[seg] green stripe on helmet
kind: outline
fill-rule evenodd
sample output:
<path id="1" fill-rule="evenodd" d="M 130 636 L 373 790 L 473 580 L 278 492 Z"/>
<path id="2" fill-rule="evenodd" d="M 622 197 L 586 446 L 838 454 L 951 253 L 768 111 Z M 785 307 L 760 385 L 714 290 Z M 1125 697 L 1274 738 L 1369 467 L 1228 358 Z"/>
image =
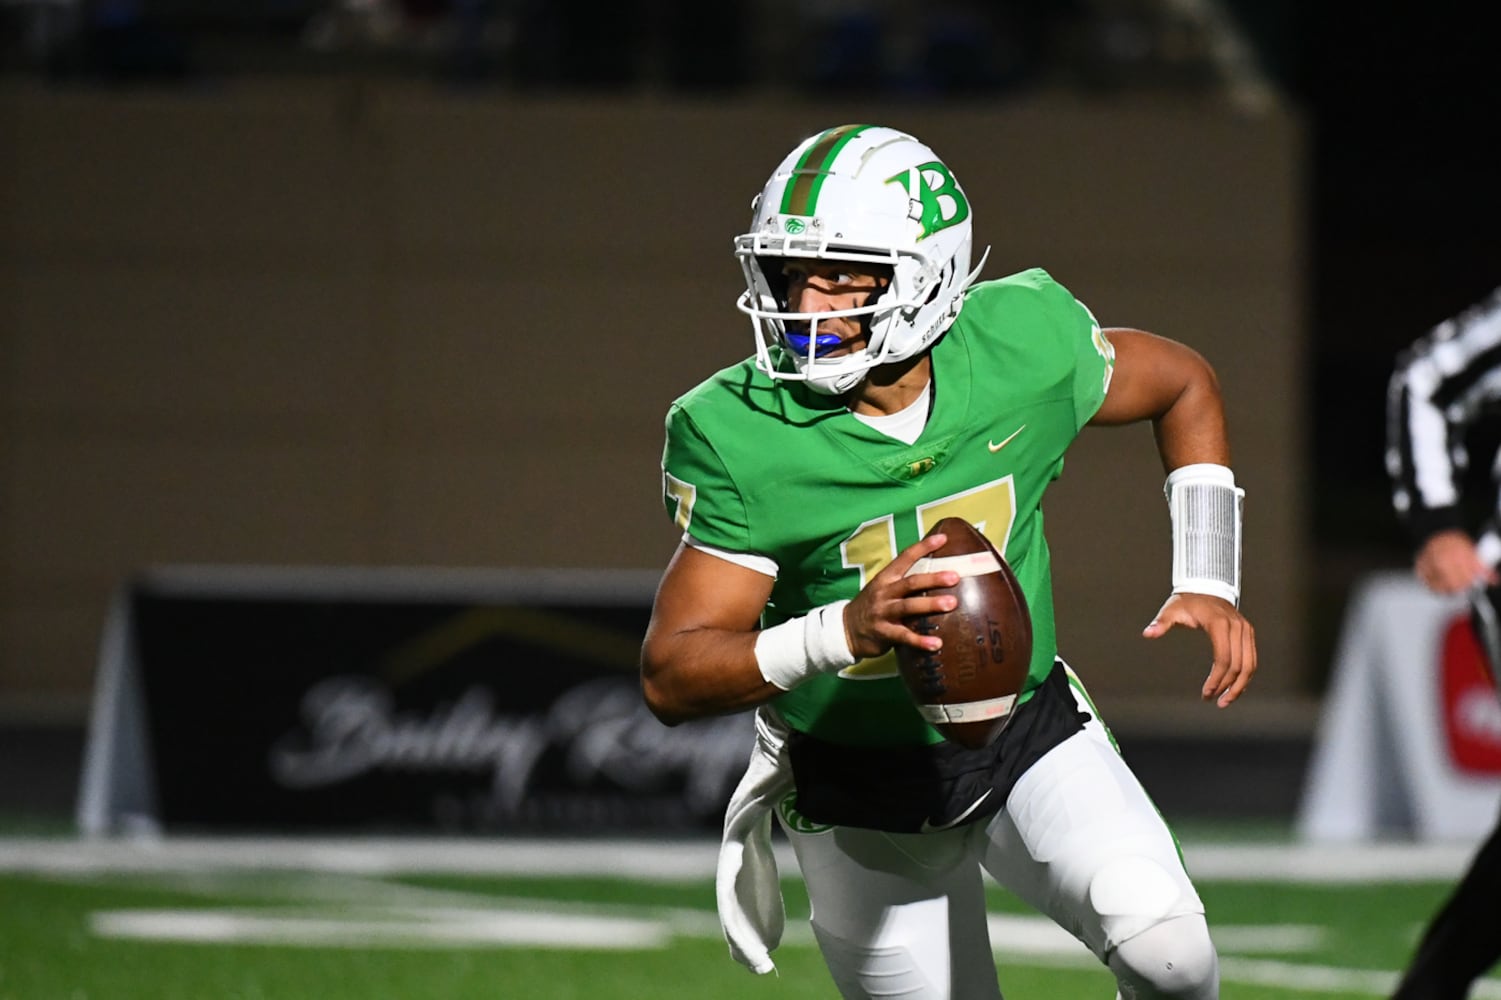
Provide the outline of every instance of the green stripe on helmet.
<path id="1" fill-rule="evenodd" d="M 810 216 L 814 214 L 821 185 L 831 169 L 835 159 L 849 141 L 872 125 L 851 124 L 828 129 L 807 149 L 794 168 L 784 193 L 780 211 L 785 214 Z"/>

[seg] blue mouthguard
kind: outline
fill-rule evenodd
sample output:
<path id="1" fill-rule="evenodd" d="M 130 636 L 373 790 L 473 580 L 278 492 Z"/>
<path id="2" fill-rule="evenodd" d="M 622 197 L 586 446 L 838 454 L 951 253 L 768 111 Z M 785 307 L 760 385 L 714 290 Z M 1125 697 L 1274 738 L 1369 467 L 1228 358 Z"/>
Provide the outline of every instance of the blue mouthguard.
<path id="1" fill-rule="evenodd" d="M 807 333 L 783 331 L 783 340 L 795 351 L 800 355 L 807 356 L 811 336 Z M 818 334 L 814 357 L 823 357 L 838 347 L 841 341 L 837 335 L 829 334 Z"/>

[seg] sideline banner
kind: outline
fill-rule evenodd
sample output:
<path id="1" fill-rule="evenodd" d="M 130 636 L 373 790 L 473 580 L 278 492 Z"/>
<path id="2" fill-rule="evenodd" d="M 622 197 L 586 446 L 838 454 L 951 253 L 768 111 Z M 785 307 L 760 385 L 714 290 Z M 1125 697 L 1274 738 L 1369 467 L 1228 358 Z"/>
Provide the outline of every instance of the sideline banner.
<path id="1" fill-rule="evenodd" d="M 1476 841 L 1490 833 L 1501 807 L 1501 705 L 1487 672 L 1465 598 L 1433 595 L 1407 571 L 1373 574 L 1360 584 L 1347 610 L 1297 817 L 1298 836 L 1307 841 L 1346 842 L 1407 838 L 1423 841 Z"/>
<path id="2" fill-rule="evenodd" d="M 79 805 L 79 827 L 88 834 L 125 830 L 525 832 L 619 833 L 635 831 L 718 830 L 729 796 L 749 759 L 754 729 L 749 713 L 666 728 L 648 713 L 640 695 L 637 663 L 658 574 L 609 571 L 272 570 L 179 568 L 153 572 L 123 588 L 106 629 Z"/>

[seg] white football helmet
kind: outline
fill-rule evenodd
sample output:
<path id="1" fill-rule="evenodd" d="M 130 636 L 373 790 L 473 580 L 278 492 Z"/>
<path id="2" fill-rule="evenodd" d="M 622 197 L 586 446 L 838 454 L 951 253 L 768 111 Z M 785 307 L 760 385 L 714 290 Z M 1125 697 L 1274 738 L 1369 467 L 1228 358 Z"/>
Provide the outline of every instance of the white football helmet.
<path id="1" fill-rule="evenodd" d="M 976 279 L 985 260 L 970 271 L 972 224 L 969 202 L 954 176 L 929 147 L 907 134 L 887 127 L 854 124 L 829 129 L 804 140 L 779 165 L 753 203 L 752 229 L 735 239 L 735 250 L 748 286 L 736 305 L 752 319 L 759 368 L 773 378 L 804 381 L 821 394 L 841 394 L 856 386 L 871 368 L 911 357 L 928 348 L 955 321 L 965 289 Z M 860 308 L 818 313 L 790 312 L 781 264 L 786 257 L 890 266 L 891 282 Z M 867 347 L 844 356 L 819 357 L 839 343 L 833 335 L 818 335 L 817 321 L 837 316 L 863 316 L 869 330 Z"/>

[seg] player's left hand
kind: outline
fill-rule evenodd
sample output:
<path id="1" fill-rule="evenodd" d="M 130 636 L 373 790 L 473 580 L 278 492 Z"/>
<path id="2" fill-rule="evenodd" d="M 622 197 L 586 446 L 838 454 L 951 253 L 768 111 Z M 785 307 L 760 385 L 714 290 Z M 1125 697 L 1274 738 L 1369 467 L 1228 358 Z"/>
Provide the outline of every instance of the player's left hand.
<path id="1" fill-rule="evenodd" d="M 1143 633 L 1145 638 L 1156 639 L 1178 625 L 1204 630 L 1210 639 L 1214 660 L 1201 693 L 1203 700 L 1215 700 L 1220 708 L 1227 707 L 1243 693 L 1258 665 L 1254 627 L 1236 607 L 1219 597 L 1193 593 L 1179 593 L 1170 596 Z"/>

